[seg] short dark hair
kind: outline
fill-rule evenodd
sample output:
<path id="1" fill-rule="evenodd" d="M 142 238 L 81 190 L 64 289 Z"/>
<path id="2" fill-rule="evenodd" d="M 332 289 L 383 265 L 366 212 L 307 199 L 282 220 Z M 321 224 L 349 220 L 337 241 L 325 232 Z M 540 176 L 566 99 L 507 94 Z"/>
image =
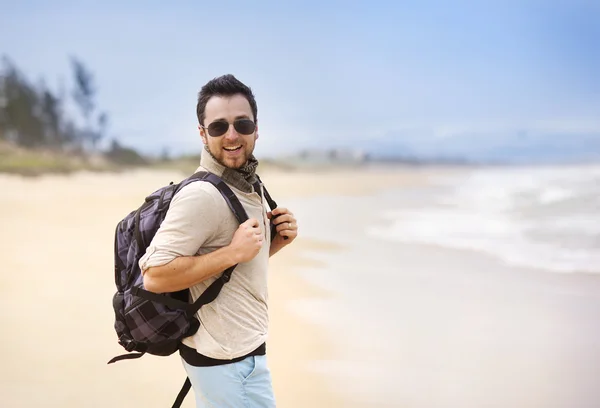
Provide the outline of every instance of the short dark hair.
<path id="1" fill-rule="evenodd" d="M 198 119 L 200 125 L 204 125 L 206 104 L 211 97 L 216 96 L 224 96 L 229 97 L 238 94 L 243 95 L 248 101 L 252 110 L 255 123 L 257 123 L 257 106 L 256 101 L 251 89 L 229 73 L 211 80 L 202 87 L 198 95 L 196 111 Z"/>

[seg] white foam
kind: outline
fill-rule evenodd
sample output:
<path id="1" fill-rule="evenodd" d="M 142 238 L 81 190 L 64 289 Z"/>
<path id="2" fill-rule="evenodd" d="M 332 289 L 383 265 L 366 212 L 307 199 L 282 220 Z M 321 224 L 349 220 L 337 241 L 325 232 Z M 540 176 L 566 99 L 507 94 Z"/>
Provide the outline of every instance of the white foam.
<path id="1" fill-rule="evenodd" d="M 553 187 L 549 187 L 545 190 L 541 191 L 539 198 L 540 204 L 549 204 L 557 202 L 562 201 L 575 196 L 574 192 L 570 191 L 565 188 Z"/>
<path id="2" fill-rule="evenodd" d="M 593 211 L 600 206 L 600 169 L 586 167 L 577 169 L 536 168 L 532 169 L 497 169 L 476 171 L 463 180 L 455 180 L 456 188 L 431 204 L 425 203 L 420 208 L 389 211 L 382 214 L 387 226 L 369 228 L 367 232 L 372 235 L 396 241 L 434 244 L 453 248 L 478 250 L 497 256 L 509 263 L 520 266 L 536 267 L 563 272 L 581 271 L 600 272 L 600 253 L 598 249 L 600 234 L 600 212 Z M 597 200 L 597 207 L 589 203 L 590 197 Z M 569 204 L 556 208 L 548 206 L 565 203 Z"/>

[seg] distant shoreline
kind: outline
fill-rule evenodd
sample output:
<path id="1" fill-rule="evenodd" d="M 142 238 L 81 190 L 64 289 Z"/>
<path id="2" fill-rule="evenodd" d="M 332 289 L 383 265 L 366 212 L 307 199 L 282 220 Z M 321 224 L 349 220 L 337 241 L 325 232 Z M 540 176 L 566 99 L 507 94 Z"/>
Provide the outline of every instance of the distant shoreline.
<path id="1" fill-rule="evenodd" d="M 27 177 L 36 177 L 49 174 L 62 174 L 67 175 L 79 172 L 114 173 L 120 173 L 133 170 L 174 170 L 186 175 L 195 171 L 199 164 L 199 155 L 193 155 L 174 158 L 151 158 L 138 156 L 134 162 L 121 162 L 112 160 L 104 153 L 85 154 L 46 150 L 25 149 L 0 142 L 0 174 L 12 174 Z M 372 159 L 360 161 L 342 161 L 332 160 L 328 161 L 298 160 L 283 157 L 279 158 L 259 158 L 259 171 L 264 172 L 274 170 L 287 172 L 324 171 L 335 171 L 349 169 L 381 170 L 402 168 L 455 169 L 513 167 L 526 167 L 565 166 L 594 164 L 594 162 L 558 163 L 494 163 L 419 159 Z"/>

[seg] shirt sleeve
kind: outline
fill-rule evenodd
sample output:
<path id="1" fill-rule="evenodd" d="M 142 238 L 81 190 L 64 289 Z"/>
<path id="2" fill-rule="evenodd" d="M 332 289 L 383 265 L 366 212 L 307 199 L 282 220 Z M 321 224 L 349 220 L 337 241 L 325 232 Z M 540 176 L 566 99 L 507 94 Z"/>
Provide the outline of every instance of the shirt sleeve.
<path id="1" fill-rule="evenodd" d="M 172 200 L 166 216 L 139 263 L 142 274 L 150 267 L 165 265 L 177 257 L 184 256 L 192 256 L 197 254 L 199 248 L 215 235 L 217 228 L 216 216 L 217 206 L 214 195 L 207 189 L 214 188 L 210 183 L 194 182 L 181 189 Z"/>

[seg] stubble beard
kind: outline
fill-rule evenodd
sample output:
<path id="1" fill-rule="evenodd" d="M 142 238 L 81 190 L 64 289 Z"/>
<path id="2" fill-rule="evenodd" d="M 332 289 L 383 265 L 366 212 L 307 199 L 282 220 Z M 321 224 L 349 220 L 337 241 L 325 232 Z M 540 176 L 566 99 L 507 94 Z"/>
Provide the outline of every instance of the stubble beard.
<path id="1" fill-rule="evenodd" d="M 222 150 L 219 150 L 219 154 L 215 154 L 215 153 L 209 145 L 208 150 L 215 160 L 220 164 L 227 168 L 234 169 L 236 170 L 242 168 L 248 161 L 251 156 L 253 151 L 253 145 L 251 150 L 247 150 L 247 145 L 243 146 L 244 152 L 243 161 L 237 166 L 233 166 L 226 163 L 225 154 Z"/>

